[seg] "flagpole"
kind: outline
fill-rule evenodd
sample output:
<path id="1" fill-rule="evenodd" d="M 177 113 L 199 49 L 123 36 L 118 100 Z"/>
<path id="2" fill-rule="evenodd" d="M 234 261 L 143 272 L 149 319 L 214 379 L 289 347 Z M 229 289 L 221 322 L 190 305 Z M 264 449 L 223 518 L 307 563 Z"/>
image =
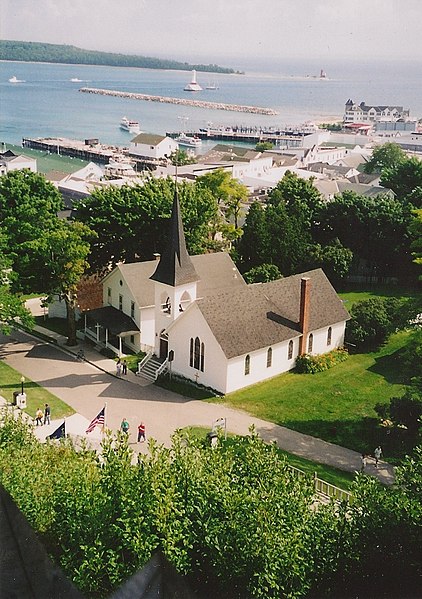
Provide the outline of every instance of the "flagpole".
<path id="1" fill-rule="evenodd" d="M 107 402 L 105 402 L 104 407 L 104 423 L 102 431 L 103 436 L 104 436 L 106 429 L 106 425 L 107 419 L 106 421 L 107 411 Z"/>

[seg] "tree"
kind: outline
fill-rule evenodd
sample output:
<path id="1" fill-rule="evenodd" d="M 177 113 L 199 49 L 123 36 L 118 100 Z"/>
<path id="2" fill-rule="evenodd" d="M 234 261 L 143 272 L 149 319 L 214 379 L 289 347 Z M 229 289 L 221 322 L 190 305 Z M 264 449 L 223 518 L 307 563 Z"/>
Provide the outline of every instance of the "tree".
<path id="1" fill-rule="evenodd" d="M 402 150 L 400 146 L 394 143 L 389 142 L 376 147 L 375 148 L 369 161 L 364 165 L 364 173 L 371 173 L 375 172 L 380 173 L 386 168 L 393 168 L 407 159 L 406 153 Z"/>
<path id="2" fill-rule="evenodd" d="M 273 281 L 282 278 L 280 271 L 276 265 L 272 264 L 262 264 L 262 265 L 255 267 L 244 273 L 244 279 L 248 284 L 261 282 L 261 283 Z"/>
<path id="3" fill-rule="evenodd" d="M 14 271 L 18 276 L 13 282 L 13 287 L 22 291 L 43 291 L 48 274 L 41 259 L 37 259 L 31 247 L 34 241 L 41 239 L 57 220 L 57 214 L 64 204 L 57 189 L 41 175 L 25 169 L 13 171 L 0 178 L 0 221 L 2 229 L 8 240 L 6 252 L 10 259 Z"/>
<path id="4" fill-rule="evenodd" d="M 152 259 L 155 252 L 162 253 L 165 244 L 166 220 L 170 217 L 174 191 L 174 181 L 170 179 L 158 179 L 150 177 L 141 185 L 132 186 L 126 185 L 120 188 L 110 187 L 95 190 L 92 195 L 76 205 L 76 218 L 97 233 L 97 238 L 92 245 L 89 260 L 91 267 L 94 271 L 100 271 L 121 261 L 128 262 Z M 217 212 L 216 202 L 209 192 L 191 183 L 178 183 L 178 190 L 188 250 L 191 254 L 202 253 L 207 247 L 211 227 L 210 223 L 214 220 Z"/>
<path id="5" fill-rule="evenodd" d="M 398 397 L 394 397 L 390 399 L 389 414 L 390 418 L 395 424 L 404 425 L 412 436 L 416 437 L 421 425 L 422 411 L 422 394 L 419 389 L 410 386 L 402 396 Z"/>
<path id="6" fill-rule="evenodd" d="M 338 239 L 336 239 L 324 247 L 319 244 L 313 244 L 309 250 L 309 256 L 310 262 L 309 267 L 314 268 L 322 268 L 327 276 L 332 281 L 338 281 L 342 279 L 349 273 L 353 259 L 353 252 L 349 249 L 344 247 Z"/>
<path id="7" fill-rule="evenodd" d="M 34 323 L 31 313 L 26 309 L 22 300 L 17 296 L 11 293 L 7 285 L 0 285 L 0 332 L 7 334 L 9 333 L 11 328 L 18 322 L 22 323 L 26 328 L 32 328 Z"/>
<path id="8" fill-rule="evenodd" d="M 263 142 L 261 141 L 256 144 L 255 149 L 256 151 L 263 152 L 266 150 L 270 150 L 273 149 L 274 145 L 272 142 L 267 142 L 269 141 Z"/>
<path id="9" fill-rule="evenodd" d="M 93 238 L 94 234 L 87 226 L 81 223 L 57 220 L 56 226 L 49 231 L 43 238 L 32 243 L 37 254 L 44 257 L 44 265 L 49 274 L 49 278 L 45 290 L 49 295 L 58 294 L 59 298 L 65 301 L 67 313 L 68 335 L 67 345 L 77 345 L 75 312 L 77 305 L 77 286 L 85 271 L 88 267 L 87 257 L 90 250 L 89 240 Z"/>
<path id="10" fill-rule="evenodd" d="M 201 188 L 205 188 L 209 190 L 217 201 L 218 204 L 223 203 L 227 200 L 228 188 L 230 186 L 230 182 L 232 178 L 230 173 L 221 168 L 218 168 L 201 176 L 196 179 L 197 185 Z"/>
<path id="11" fill-rule="evenodd" d="M 410 224 L 409 230 L 411 237 L 411 248 L 415 263 L 422 265 L 422 209 L 417 210 L 413 211 L 414 218 Z"/>
<path id="12" fill-rule="evenodd" d="M 390 333 L 397 328 L 405 326 L 406 320 L 406 313 L 403 302 L 394 298 L 373 298 L 356 303 L 351 310 L 351 320 L 347 323 L 346 332 L 347 341 L 358 346 L 376 346 L 384 342 Z"/>
<path id="13" fill-rule="evenodd" d="M 242 267 L 247 270 L 260 265 L 269 260 L 267 254 L 270 242 L 265 211 L 262 205 L 258 202 L 254 202 L 247 213 L 245 223 L 243 227 L 243 233 L 238 246 L 238 250 L 241 257 Z"/>
<path id="14" fill-rule="evenodd" d="M 383 170 L 381 180 L 381 185 L 393 190 L 396 195 L 401 202 L 410 202 L 412 198 L 412 205 L 416 208 L 422 208 L 422 196 L 421 192 L 422 184 L 422 162 L 419 158 L 413 157 L 400 162 L 396 165 Z M 415 191 L 419 188 L 418 192 Z"/>
<path id="15" fill-rule="evenodd" d="M 193 164 L 197 162 L 196 156 L 189 155 L 187 151 L 182 149 L 178 149 L 170 154 L 169 159 L 173 165 L 181 166 L 186 165 Z"/>
<path id="16" fill-rule="evenodd" d="M 278 206 L 282 201 L 285 205 L 289 216 L 302 220 L 308 228 L 310 233 L 312 227 L 316 226 L 315 218 L 316 219 L 322 206 L 321 193 L 313 186 L 313 179 L 306 180 L 291 172 L 287 171 L 284 176 L 268 194 L 268 205 Z"/>

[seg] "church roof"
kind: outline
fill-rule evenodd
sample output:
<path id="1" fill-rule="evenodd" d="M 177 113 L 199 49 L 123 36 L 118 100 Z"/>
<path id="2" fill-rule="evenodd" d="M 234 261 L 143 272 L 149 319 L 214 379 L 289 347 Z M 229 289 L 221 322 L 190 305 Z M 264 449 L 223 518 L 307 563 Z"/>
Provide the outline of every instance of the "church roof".
<path id="1" fill-rule="evenodd" d="M 191 260 L 199 278 L 197 289 L 197 297 L 203 297 L 233 289 L 246 286 L 245 281 L 228 254 L 224 252 L 206 254 L 191 256 Z M 117 267 L 120 271 L 133 296 L 140 307 L 154 306 L 155 298 L 154 283 L 150 278 L 157 266 L 157 260 L 141 262 L 121 264 Z"/>
<path id="2" fill-rule="evenodd" d="M 322 270 L 318 269 L 276 280 L 269 283 L 250 285 L 239 289 L 213 295 L 196 301 L 197 305 L 222 349 L 228 359 L 288 340 L 301 334 L 299 326 L 300 298 L 301 277 L 309 277 L 311 281 L 310 294 L 310 309 L 309 330 L 315 330 L 347 320 L 349 316 L 340 299 Z"/>
<path id="3" fill-rule="evenodd" d="M 173 287 L 197 281 L 199 278 L 196 272 L 190 257 L 187 252 L 178 196 L 176 187 L 173 201 L 172 214 L 170 220 L 170 235 L 165 250 L 160 259 L 157 267 L 151 279 Z"/>

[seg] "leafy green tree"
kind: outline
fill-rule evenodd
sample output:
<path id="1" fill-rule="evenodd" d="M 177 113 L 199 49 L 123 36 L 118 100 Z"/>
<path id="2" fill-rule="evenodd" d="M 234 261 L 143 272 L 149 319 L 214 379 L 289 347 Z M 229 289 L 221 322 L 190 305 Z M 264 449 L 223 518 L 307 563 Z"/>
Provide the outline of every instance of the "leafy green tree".
<path id="1" fill-rule="evenodd" d="M 265 263 L 268 259 L 268 250 L 270 243 L 265 210 L 259 202 L 254 202 L 251 206 L 246 216 L 245 223 L 243 227 L 243 233 L 238 248 L 242 263 L 242 267 L 247 270 Z"/>
<path id="2" fill-rule="evenodd" d="M 393 168 L 395 167 L 407 159 L 406 153 L 402 150 L 400 146 L 394 143 L 389 142 L 374 148 L 372 155 L 369 161 L 365 165 L 363 170 L 367 173 L 371 173 L 375 172 L 380 173 L 386 168 Z"/>
<path id="3" fill-rule="evenodd" d="M 291 172 L 287 171 L 284 176 L 268 194 L 268 205 L 277 206 L 282 202 L 285 204 L 288 215 L 302 221 L 307 227 L 310 233 L 312 227 L 316 226 L 316 219 L 322 206 L 321 193 L 314 187 L 312 179 L 306 180 Z"/>
<path id="4" fill-rule="evenodd" d="M 187 165 L 196 163 L 197 161 L 195 156 L 189 155 L 187 151 L 182 149 L 178 149 L 170 154 L 169 158 L 172 164 L 179 166 Z"/>
<path id="5" fill-rule="evenodd" d="M 422 394 L 419 389 L 411 387 L 401 396 L 390 398 L 389 415 L 392 421 L 397 424 L 406 426 L 412 436 L 416 436 L 421 426 L 422 410 Z"/>
<path id="6" fill-rule="evenodd" d="M 198 186 L 209 190 L 217 201 L 219 205 L 227 201 L 229 187 L 232 179 L 231 174 L 222 168 L 218 168 L 197 178 L 196 181 Z"/>
<path id="7" fill-rule="evenodd" d="M 353 259 L 353 252 L 349 249 L 344 247 L 337 238 L 332 242 L 324 247 L 319 244 L 313 244 L 309 249 L 310 268 L 322 268 L 331 281 L 338 281 L 342 279 L 349 273 Z"/>
<path id="8" fill-rule="evenodd" d="M 262 264 L 262 265 L 255 267 L 244 273 L 244 279 L 248 284 L 261 282 L 269 282 L 278 279 L 282 277 L 281 273 L 277 266 L 273 264 Z"/>
<path id="9" fill-rule="evenodd" d="M 97 239 L 92 245 L 89 260 L 92 270 L 100 271 L 120 261 L 129 262 L 152 259 L 155 252 L 162 252 L 165 244 L 166 222 L 170 216 L 174 192 L 174 182 L 170 179 L 158 179 L 150 177 L 142 185 L 132 186 L 124 186 L 120 188 L 110 187 L 95 190 L 92 195 L 76 205 L 76 219 L 84 223 L 97 234 Z M 184 182 L 178 185 L 178 190 L 188 250 L 191 254 L 202 253 L 207 247 L 212 222 L 215 218 L 217 211 L 216 203 L 211 194 L 193 184 Z"/>
<path id="10" fill-rule="evenodd" d="M 393 190 L 400 201 L 405 202 L 411 202 L 415 208 L 422 208 L 422 162 L 419 158 L 413 157 L 400 162 L 396 165 L 383 170 L 381 180 L 381 185 Z"/>
<path id="11" fill-rule="evenodd" d="M 34 241 L 32 245 L 37 255 L 43 257 L 43 263 L 50 276 L 46 284 L 45 291 L 50 294 L 50 301 L 53 294 L 58 294 L 59 298 L 65 302 L 67 314 L 68 336 L 67 345 L 77 345 L 75 312 L 77 307 L 77 286 L 88 266 L 87 257 L 91 248 L 89 242 L 95 235 L 86 225 L 75 221 L 71 222 L 57 219 L 55 228 L 48 231 L 42 239 Z"/>
<path id="12" fill-rule="evenodd" d="M 255 147 L 255 150 L 260 152 L 264 152 L 265 150 L 269 150 L 273 149 L 274 145 L 272 142 L 267 142 L 258 142 Z"/>
<path id="13" fill-rule="evenodd" d="M 414 262 L 417 264 L 422 265 L 422 209 L 413 211 L 414 217 L 413 221 L 410 223 L 409 230 L 411 238 L 411 246 L 412 254 L 414 257 Z"/>
<path id="14" fill-rule="evenodd" d="M 28 292 L 43 291 L 49 275 L 41 258 L 37 259 L 33 250 L 33 242 L 41 239 L 56 222 L 58 211 L 63 207 L 63 202 L 59 193 L 53 185 L 47 181 L 43 175 L 25 169 L 13 171 L 0 178 L 0 221 L 2 229 L 8 240 L 6 252 L 12 264 L 14 272 L 18 275 L 13 284 L 14 288 Z"/>
<path id="15" fill-rule="evenodd" d="M 356 303 L 351 310 L 351 320 L 347 323 L 346 332 L 346 337 L 347 341 L 358 346 L 377 346 L 384 342 L 390 333 L 397 328 L 405 326 L 407 313 L 404 309 L 404 303 L 396 298 L 372 298 Z"/>

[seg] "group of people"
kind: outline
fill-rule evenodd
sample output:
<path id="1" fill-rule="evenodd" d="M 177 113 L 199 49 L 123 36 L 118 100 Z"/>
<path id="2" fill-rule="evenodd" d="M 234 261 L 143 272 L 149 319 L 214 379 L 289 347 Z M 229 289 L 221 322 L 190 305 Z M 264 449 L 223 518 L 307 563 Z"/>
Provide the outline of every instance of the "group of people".
<path id="1" fill-rule="evenodd" d="M 123 360 L 122 360 L 119 358 L 116 363 L 116 372 L 117 376 L 126 375 L 127 375 L 127 363 L 125 359 Z"/>
<path id="2" fill-rule="evenodd" d="M 37 408 L 35 420 L 36 422 L 36 426 L 40 426 L 48 424 L 49 426 L 50 422 L 51 410 L 50 405 L 46 403 L 44 408 L 44 412 L 41 408 Z"/>
<path id="3" fill-rule="evenodd" d="M 145 424 L 143 421 L 138 425 L 138 429 L 137 442 L 145 442 L 146 440 L 146 429 Z M 129 430 L 130 426 L 129 423 L 126 418 L 123 418 L 123 419 L 120 426 L 121 431 L 126 434 L 129 434 Z"/>
<path id="4" fill-rule="evenodd" d="M 382 451 L 381 446 L 378 445 L 375 449 L 374 452 L 375 467 L 378 469 L 378 467 L 379 461 L 382 455 Z M 361 455 L 361 472 L 364 472 L 365 468 L 367 464 L 367 454 L 363 453 Z"/>

